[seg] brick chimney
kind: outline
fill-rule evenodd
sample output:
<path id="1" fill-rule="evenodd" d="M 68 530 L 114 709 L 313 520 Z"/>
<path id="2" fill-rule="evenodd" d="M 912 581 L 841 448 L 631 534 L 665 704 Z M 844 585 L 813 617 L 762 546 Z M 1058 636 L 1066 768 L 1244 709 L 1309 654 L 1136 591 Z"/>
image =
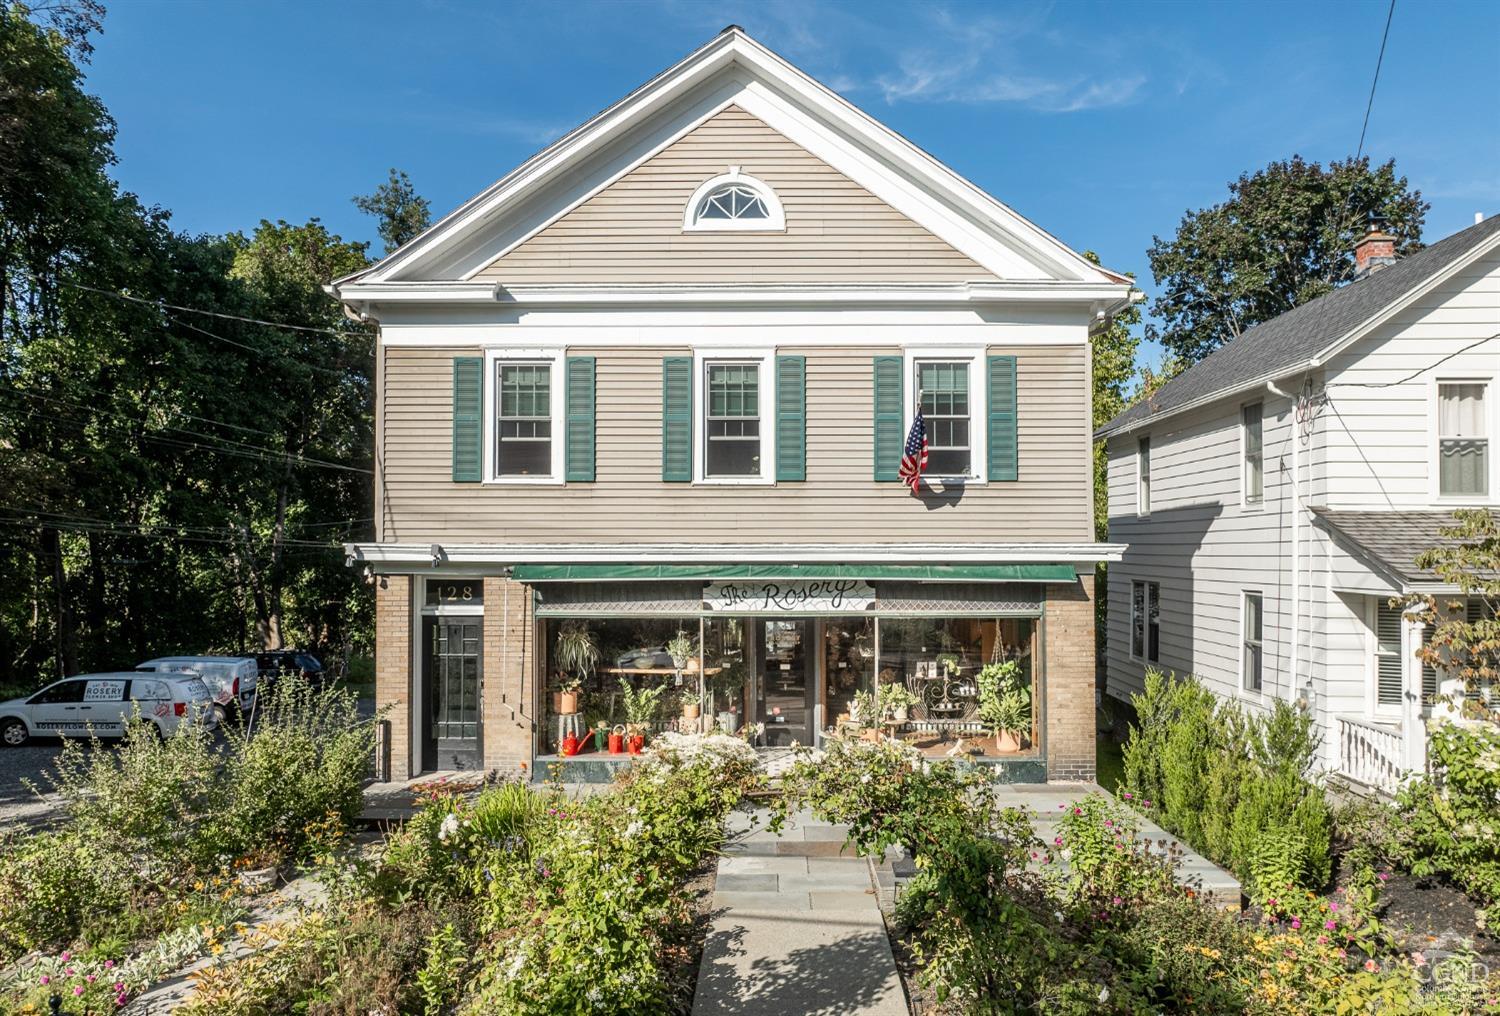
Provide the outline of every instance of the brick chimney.
<path id="1" fill-rule="evenodd" d="M 1383 230 L 1385 221 L 1383 217 L 1371 214 L 1367 233 L 1354 249 L 1356 265 L 1354 276 L 1356 281 L 1364 278 L 1396 262 L 1395 246 L 1396 238 Z"/>

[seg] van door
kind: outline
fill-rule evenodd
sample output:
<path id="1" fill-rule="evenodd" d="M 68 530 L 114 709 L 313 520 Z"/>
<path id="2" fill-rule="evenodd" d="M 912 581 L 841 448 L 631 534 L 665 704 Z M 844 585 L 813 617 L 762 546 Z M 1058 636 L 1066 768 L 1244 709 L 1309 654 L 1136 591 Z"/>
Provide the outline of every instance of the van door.
<path id="1" fill-rule="evenodd" d="M 85 682 L 83 700 L 79 707 L 79 716 L 86 730 L 102 737 L 121 737 L 125 731 L 125 715 L 128 709 L 126 696 L 129 680 L 122 679 L 93 679 Z"/>
<path id="2" fill-rule="evenodd" d="M 76 735 L 84 733 L 80 712 L 85 682 L 76 680 L 61 681 L 43 690 L 30 699 L 33 727 L 39 733 L 59 735 Z"/>

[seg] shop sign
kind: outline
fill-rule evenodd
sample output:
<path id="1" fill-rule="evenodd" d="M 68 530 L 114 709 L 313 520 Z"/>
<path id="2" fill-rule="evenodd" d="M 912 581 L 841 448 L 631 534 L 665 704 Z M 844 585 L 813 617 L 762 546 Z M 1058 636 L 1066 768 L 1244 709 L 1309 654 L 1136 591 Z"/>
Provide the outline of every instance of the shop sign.
<path id="1" fill-rule="evenodd" d="M 828 579 L 824 580 L 746 580 L 709 583 L 704 588 L 704 606 L 706 610 L 720 612 L 755 613 L 858 612 L 872 609 L 875 596 L 873 587 L 865 581 L 849 579 Z"/>

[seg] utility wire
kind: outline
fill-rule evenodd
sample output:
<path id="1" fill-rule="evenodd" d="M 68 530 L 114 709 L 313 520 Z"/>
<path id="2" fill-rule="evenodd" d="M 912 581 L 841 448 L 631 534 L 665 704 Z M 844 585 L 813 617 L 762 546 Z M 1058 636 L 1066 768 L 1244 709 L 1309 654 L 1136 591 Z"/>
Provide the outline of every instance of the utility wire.
<path id="1" fill-rule="evenodd" d="M 145 527 L 154 526 L 183 532 L 207 534 L 224 534 L 224 526 L 196 526 L 167 522 L 152 523 L 105 519 L 52 509 L 45 509 L 27 505 L 0 506 L 0 511 L 7 511 L 15 514 L 54 517 L 62 520 L 106 526 L 133 531 L 138 531 Z M 352 520 L 348 523 L 320 523 L 304 524 L 288 519 L 288 529 L 323 528 L 330 526 L 350 526 L 367 520 Z M 326 541 L 289 538 L 282 540 L 284 544 L 327 546 Z"/>
<path id="2" fill-rule="evenodd" d="M 172 304 L 163 301 L 136 297 L 122 292 L 102 289 L 67 280 L 58 280 L 61 284 L 77 289 L 141 305 L 203 315 L 228 320 L 294 331 L 345 336 L 348 332 L 321 326 L 305 326 L 272 321 L 228 313 Z"/>
<path id="3" fill-rule="evenodd" d="M 1396 0 L 1390 0 L 1387 18 L 1383 33 L 1375 70 L 1365 112 L 1356 154 L 1356 162 L 1362 154 L 1374 99 L 1393 16 Z"/>
<path id="4" fill-rule="evenodd" d="M 263 349 L 225 337 L 169 315 L 168 320 L 182 328 L 246 351 L 263 358 L 271 358 L 273 354 Z M 330 375 L 341 379 L 346 377 L 346 371 L 288 359 L 285 362 L 301 368 Z"/>
<path id="5" fill-rule="evenodd" d="M 289 461 L 300 466 L 331 469 L 373 476 L 373 471 L 360 467 L 297 455 L 214 435 L 208 435 L 186 428 L 162 425 L 164 429 L 206 441 L 217 442 L 216 446 L 154 433 L 142 434 L 140 438 L 169 444 L 273 461 Z M 147 422 L 127 415 L 33 392 L 16 389 L 0 389 L 0 394 L 12 394 L 72 408 L 86 410 L 134 424 L 143 424 Z M 29 416 L 86 427 L 87 421 L 73 417 L 23 411 Z"/>
<path id="6" fill-rule="evenodd" d="M 1479 346 L 1500 338 L 1500 333 L 1496 333 L 1475 341 L 1446 356 L 1395 381 L 1378 383 L 1366 382 L 1336 382 L 1325 385 L 1324 390 L 1336 388 L 1355 388 L 1378 389 L 1394 387 L 1406 383 Z"/>

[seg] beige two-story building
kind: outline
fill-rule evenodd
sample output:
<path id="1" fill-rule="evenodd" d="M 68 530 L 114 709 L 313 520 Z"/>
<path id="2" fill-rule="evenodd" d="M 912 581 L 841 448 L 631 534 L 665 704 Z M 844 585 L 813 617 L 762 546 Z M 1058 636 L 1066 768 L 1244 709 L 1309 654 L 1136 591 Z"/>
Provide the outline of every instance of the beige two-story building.
<path id="1" fill-rule="evenodd" d="M 347 548 L 377 584 L 377 696 L 390 710 L 391 776 L 461 768 L 541 771 L 580 728 L 741 729 L 765 745 L 809 744 L 848 723 L 865 693 L 900 684 L 911 701 L 877 717 L 883 735 L 906 738 L 931 754 L 975 750 L 1009 779 L 1091 779 L 1094 768 L 1094 565 L 1122 552 L 1092 538 L 1089 330 L 1130 300 L 1129 280 L 1102 270 L 733 27 L 528 161 L 375 266 L 332 287 L 348 309 L 378 322 L 376 540 Z M 1019 737 L 1002 751 L 979 718 L 977 673 L 992 662 L 1015 662 L 1031 703 Z M 928 473 L 915 495 L 898 477 L 904 442 L 920 404 L 929 445 Z M 572 775 L 597 776 L 624 759 L 586 738 Z M 661 688 L 651 716 L 628 706 Z"/>

